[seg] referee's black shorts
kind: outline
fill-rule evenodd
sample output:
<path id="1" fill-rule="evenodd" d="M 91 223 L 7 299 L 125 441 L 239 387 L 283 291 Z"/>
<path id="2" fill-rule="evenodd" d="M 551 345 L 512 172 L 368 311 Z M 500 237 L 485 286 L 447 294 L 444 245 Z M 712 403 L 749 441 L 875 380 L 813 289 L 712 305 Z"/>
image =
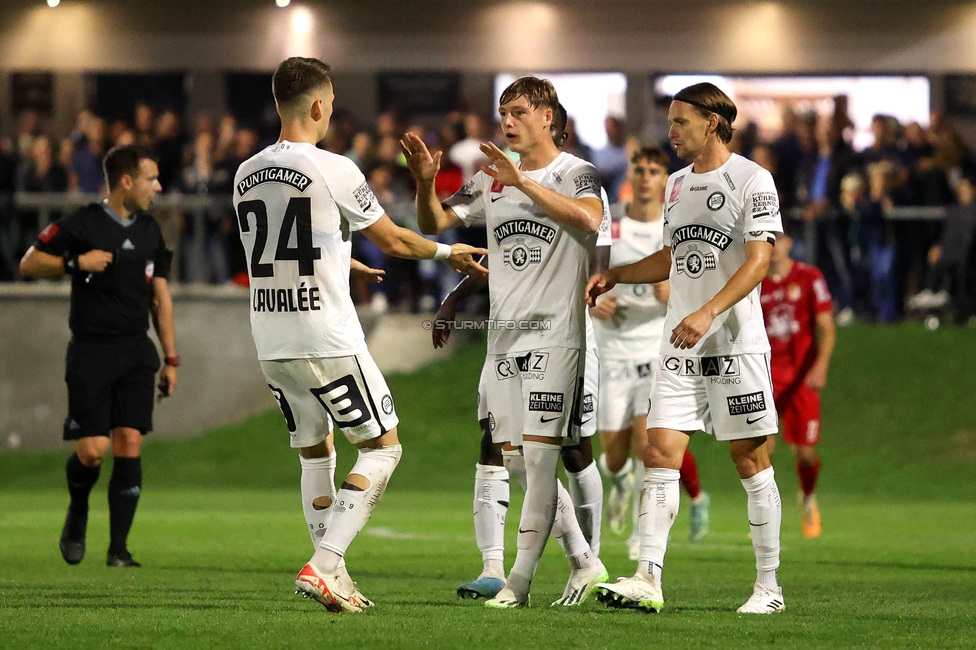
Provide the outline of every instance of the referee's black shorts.
<path id="1" fill-rule="evenodd" d="M 145 434 L 151 431 L 155 381 L 155 375 L 161 364 L 155 344 L 144 334 L 125 337 L 73 337 L 67 349 L 65 378 L 68 389 L 69 413 L 64 426 L 64 440 L 73 440 L 94 436 L 109 436 L 112 429 L 119 427 L 134 428 Z"/>

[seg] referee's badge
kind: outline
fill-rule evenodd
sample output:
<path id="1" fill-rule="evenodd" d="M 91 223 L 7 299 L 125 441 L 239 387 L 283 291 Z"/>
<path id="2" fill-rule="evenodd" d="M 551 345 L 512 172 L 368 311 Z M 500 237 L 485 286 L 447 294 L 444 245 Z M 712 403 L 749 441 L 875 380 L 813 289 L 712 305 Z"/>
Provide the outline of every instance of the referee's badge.
<path id="1" fill-rule="evenodd" d="M 147 283 L 152 281 L 154 274 L 154 269 L 155 265 L 153 260 L 146 261 L 145 271 L 145 275 Z"/>

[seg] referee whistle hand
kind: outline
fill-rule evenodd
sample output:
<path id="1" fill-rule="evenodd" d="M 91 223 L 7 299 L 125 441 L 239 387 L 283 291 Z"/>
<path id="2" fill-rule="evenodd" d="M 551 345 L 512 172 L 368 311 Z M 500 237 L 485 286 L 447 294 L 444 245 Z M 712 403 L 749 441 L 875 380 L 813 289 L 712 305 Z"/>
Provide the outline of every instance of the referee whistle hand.
<path id="1" fill-rule="evenodd" d="M 177 385 L 177 370 L 174 366 L 165 365 L 160 372 L 158 387 L 160 398 L 168 397 L 172 395 Z"/>
<path id="2" fill-rule="evenodd" d="M 113 261 L 114 255 L 110 252 L 99 250 L 92 250 L 84 254 L 78 256 L 78 266 L 79 270 L 91 273 L 102 273 Z"/>
<path id="3" fill-rule="evenodd" d="M 587 303 L 591 308 L 596 306 L 596 298 L 612 289 L 616 285 L 616 280 L 606 271 L 591 276 L 586 286 L 585 293 Z"/>
<path id="4" fill-rule="evenodd" d="M 488 275 L 489 270 L 477 262 L 474 258 L 474 256 L 488 255 L 487 249 L 477 248 L 464 244 L 455 244 L 451 246 L 452 251 L 451 254 L 445 261 L 450 267 L 461 273 L 474 277 L 482 277 Z"/>

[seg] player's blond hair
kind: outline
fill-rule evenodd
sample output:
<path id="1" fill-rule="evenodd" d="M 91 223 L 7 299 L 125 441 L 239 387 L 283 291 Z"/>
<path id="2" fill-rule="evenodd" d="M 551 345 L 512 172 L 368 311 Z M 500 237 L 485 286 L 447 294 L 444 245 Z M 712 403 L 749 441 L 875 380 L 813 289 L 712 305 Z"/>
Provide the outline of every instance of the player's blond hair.
<path id="1" fill-rule="evenodd" d="M 555 88 L 549 80 L 528 75 L 516 80 L 503 91 L 499 99 L 499 104 L 503 105 L 523 96 L 533 108 L 545 107 L 551 109 L 555 112 L 558 108 L 559 102 Z"/>

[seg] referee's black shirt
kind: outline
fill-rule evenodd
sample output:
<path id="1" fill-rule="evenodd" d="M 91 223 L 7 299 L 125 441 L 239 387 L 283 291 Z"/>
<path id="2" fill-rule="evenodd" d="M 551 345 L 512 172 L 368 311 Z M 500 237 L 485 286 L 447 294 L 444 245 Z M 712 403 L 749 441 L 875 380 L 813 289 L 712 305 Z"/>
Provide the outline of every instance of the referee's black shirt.
<path id="1" fill-rule="evenodd" d="M 149 325 L 149 312 L 154 293 L 152 285 L 153 278 L 168 279 L 173 254 L 165 246 L 161 230 L 156 221 L 148 213 L 135 213 L 129 220 L 122 220 L 104 204 L 93 203 L 49 225 L 39 236 L 34 248 L 42 252 L 58 256 L 77 256 L 95 249 L 113 253 L 113 261 L 102 273 L 74 272 L 72 279 L 69 326 L 74 336 L 129 336 L 147 332 Z"/>

